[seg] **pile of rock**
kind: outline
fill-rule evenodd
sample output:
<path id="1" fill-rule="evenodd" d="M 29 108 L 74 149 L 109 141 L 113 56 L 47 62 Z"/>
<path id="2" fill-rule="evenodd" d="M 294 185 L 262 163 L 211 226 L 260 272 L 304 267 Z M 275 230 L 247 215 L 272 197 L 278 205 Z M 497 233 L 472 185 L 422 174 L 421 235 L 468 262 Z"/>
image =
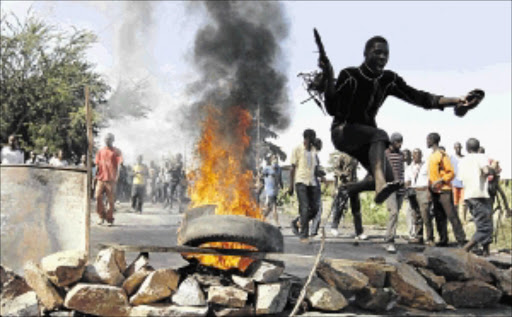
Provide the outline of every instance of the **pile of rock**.
<path id="1" fill-rule="evenodd" d="M 283 263 L 257 261 L 243 274 L 227 271 L 216 271 L 193 265 L 177 269 L 155 269 L 150 266 L 147 254 L 141 254 L 128 266 L 126 262 L 124 252 L 111 248 L 100 251 L 94 263 L 87 265 L 85 253 L 74 251 L 60 252 L 44 258 L 40 264 L 26 263 L 24 279 L 3 268 L 1 272 L 2 292 L 2 316 L 36 315 L 43 313 L 52 316 L 70 316 L 76 313 L 100 316 L 245 316 L 251 315 L 284 314 L 292 309 L 306 280 L 284 274 Z M 315 276 L 307 288 L 301 312 L 315 310 L 330 312 L 339 312 L 350 306 L 376 312 L 390 311 L 397 304 L 422 310 L 437 311 L 457 307 L 484 307 L 496 304 L 502 298 L 512 296 L 512 268 L 505 270 L 499 269 L 482 258 L 458 250 L 427 248 L 424 253 L 412 253 L 401 257 L 399 263 L 387 263 L 383 258 L 371 258 L 365 261 L 353 261 L 338 259 L 326 259 L 320 262 Z"/>

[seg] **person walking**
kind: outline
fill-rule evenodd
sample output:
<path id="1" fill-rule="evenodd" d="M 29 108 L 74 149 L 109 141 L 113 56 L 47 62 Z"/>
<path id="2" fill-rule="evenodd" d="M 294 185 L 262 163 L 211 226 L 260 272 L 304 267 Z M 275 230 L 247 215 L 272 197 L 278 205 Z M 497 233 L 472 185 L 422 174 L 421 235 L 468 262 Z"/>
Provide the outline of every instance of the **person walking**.
<path id="1" fill-rule="evenodd" d="M 281 173 L 281 169 L 278 163 L 277 157 L 274 154 L 266 158 L 266 165 L 263 169 L 262 172 L 264 179 L 265 207 L 264 215 L 265 220 L 272 212 L 274 217 L 275 225 L 280 228 L 281 227 L 279 222 L 277 210 L 277 198 L 279 190 L 283 188 Z"/>
<path id="2" fill-rule="evenodd" d="M 105 138 L 105 146 L 97 152 L 95 162 L 97 169 L 96 177 L 97 181 L 96 188 L 96 198 L 97 208 L 96 210 L 99 217 L 98 225 L 102 225 L 106 219 L 108 226 L 113 226 L 114 220 L 113 214 L 114 208 L 116 183 L 119 176 L 119 166 L 123 161 L 122 153 L 119 149 L 113 146 L 115 138 L 112 133 L 108 133 Z M 108 208 L 106 212 L 103 200 L 103 194 L 106 194 L 108 202 Z"/>
<path id="3" fill-rule="evenodd" d="M 131 191 L 131 203 L 132 209 L 136 212 L 142 213 L 142 208 L 146 194 L 146 181 L 148 174 L 148 170 L 145 164 L 143 164 L 143 156 L 138 154 L 137 159 L 137 163 L 132 167 L 133 173 L 133 181 Z"/>

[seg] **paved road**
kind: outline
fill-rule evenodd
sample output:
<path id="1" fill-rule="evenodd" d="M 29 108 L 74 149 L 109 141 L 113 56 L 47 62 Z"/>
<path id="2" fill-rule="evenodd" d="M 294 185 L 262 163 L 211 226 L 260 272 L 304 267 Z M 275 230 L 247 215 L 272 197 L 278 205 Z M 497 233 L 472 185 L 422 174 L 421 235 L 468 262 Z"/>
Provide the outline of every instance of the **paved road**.
<path id="1" fill-rule="evenodd" d="M 143 214 L 134 213 L 126 202 L 116 206 L 115 225 L 111 227 L 96 224 L 98 218 L 96 214 L 92 214 L 91 239 L 91 247 L 92 259 L 99 252 L 99 243 L 112 243 L 141 245 L 176 246 L 176 230 L 182 217 L 175 209 L 169 210 L 164 208 L 159 204 L 145 204 Z M 342 230 L 342 234 L 338 237 L 333 237 L 327 234 L 324 257 L 360 260 L 364 260 L 370 257 L 383 257 L 390 262 L 395 262 L 398 256 L 386 253 L 382 241 L 384 230 L 366 229 L 366 233 L 370 236 L 370 240 L 355 245 L 353 237 L 353 227 L 347 227 Z M 308 275 L 320 246 L 320 240 L 312 240 L 310 244 L 302 244 L 289 227 L 283 227 L 282 231 L 285 241 L 285 252 L 313 256 L 309 259 L 302 258 L 294 261 L 286 261 L 286 273 L 292 274 L 302 278 Z M 172 267 L 178 268 L 188 264 L 178 253 L 150 253 L 150 264 L 155 268 Z M 501 306 L 495 309 L 475 310 L 458 310 L 449 315 L 498 316 L 512 316 L 512 307 Z M 408 245 L 404 240 L 398 238 L 397 243 L 398 254 L 422 250 L 421 246 Z M 285 215 L 280 215 L 281 224 L 289 224 L 292 217 Z M 137 253 L 126 253 L 128 264 L 136 257 Z M 407 314 L 407 312 L 394 310 L 393 314 Z M 353 310 L 346 313 L 363 313 L 363 311 Z M 427 314 L 446 316 L 446 311 L 441 314 Z M 416 316 L 422 312 L 414 312 Z"/>

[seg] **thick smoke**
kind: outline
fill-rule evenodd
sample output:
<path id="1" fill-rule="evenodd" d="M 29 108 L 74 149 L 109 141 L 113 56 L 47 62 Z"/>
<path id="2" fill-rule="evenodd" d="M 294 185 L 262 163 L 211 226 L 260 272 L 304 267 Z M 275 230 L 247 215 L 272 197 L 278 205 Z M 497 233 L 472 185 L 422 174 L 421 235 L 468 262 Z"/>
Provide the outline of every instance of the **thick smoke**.
<path id="1" fill-rule="evenodd" d="M 201 97 L 192 107 L 189 120 L 204 112 L 203 106 L 213 105 L 225 111 L 237 106 L 247 109 L 254 116 L 259 105 L 261 120 L 265 125 L 277 130 L 284 130 L 289 124 L 287 86 L 287 79 L 284 73 L 285 64 L 281 55 L 280 44 L 288 35 L 288 24 L 284 16 L 282 3 L 277 2 L 243 1 L 237 2 L 211 1 L 202 3 L 209 17 L 208 24 L 200 29 L 196 35 L 193 52 L 193 60 L 201 78 L 189 88 L 190 95 Z"/>

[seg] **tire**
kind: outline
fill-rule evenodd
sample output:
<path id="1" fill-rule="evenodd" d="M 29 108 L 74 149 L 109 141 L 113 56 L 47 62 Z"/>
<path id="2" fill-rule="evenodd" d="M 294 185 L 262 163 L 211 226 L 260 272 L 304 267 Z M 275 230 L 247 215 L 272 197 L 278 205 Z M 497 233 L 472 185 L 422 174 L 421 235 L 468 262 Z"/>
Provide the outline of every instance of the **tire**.
<path id="1" fill-rule="evenodd" d="M 206 215 L 191 219 L 184 222 L 178 233 L 178 244 L 197 247 L 206 242 L 237 242 L 247 244 L 256 247 L 258 251 L 267 252 L 283 252 L 284 248 L 283 237 L 279 229 L 272 225 L 254 218 L 234 215 Z"/>

